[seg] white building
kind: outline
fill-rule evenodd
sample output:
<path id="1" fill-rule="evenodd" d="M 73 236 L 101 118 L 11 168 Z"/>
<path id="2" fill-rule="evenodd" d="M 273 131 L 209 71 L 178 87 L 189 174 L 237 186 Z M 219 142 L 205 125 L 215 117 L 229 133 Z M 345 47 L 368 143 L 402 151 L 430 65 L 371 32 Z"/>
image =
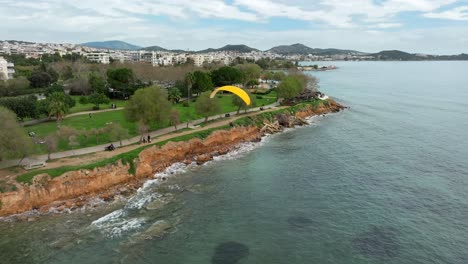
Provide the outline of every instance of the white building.
<path id="1" fill-rule="evenodd" d="M 0 57 L 0 80 L 7 80 L 13 78 L 13 76 L 15 72 L 14 68 L 14 64 L 12 63 L 7 62 L 3 57 Z"/>
<path id="2" fill-rule="evenodd" d="M 184 54 L 179 54 L 175 56 L 174 55 L 173 62 L 175 64 L 182 64 L 186 63 L 187 59 L 186 55 Z"/>
<path id="3" fill-rule="evenodd" d="M 194 63 L 195 66 L 200 67 L 202 66 L 204 62 L 204 57 L 205 59 L 204 55 L 192 55 L 191 58 L 193 59 Z"/>
<path id="4" fill-rule="evenodd" d="M 110 62 L 110 58 L 109 54 L 105 53 L 87 53 L 86 55 L 87 59 L 93 62 L 96 62 L 104 64 L 109 64 Z"/>

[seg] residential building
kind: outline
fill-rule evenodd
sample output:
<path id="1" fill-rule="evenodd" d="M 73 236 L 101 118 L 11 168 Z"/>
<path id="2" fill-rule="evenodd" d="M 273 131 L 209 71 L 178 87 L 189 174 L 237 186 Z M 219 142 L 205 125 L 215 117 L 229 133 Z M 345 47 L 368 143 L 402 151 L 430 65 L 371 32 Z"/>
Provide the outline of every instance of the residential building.
<path id="1" fill-rule="evenodd" d="M 203 65 L 205 56 L 203 55 L 192 55 L 191 58 L 193 59 L 194 63 L 195 66 L 200 67 Z"/>
<path id="2" fill-rule="evenodd" d="M 0 80 L 7 80 L 13 78 L 13 76 L 15 72 L 14 68 L 14 64 L 12 63 L 7 62 L 3 57 L 0 57 Z"/>
<path id="3" fill-rule="evenodd" d="M 104 64 L 109 64 L 110 62 L 110 57 L 108 53 L 105 53 L 102 52 L 98 53 L 87 53 L 86 55 L 87 59 L 93 62 L 96 62 Z"/>

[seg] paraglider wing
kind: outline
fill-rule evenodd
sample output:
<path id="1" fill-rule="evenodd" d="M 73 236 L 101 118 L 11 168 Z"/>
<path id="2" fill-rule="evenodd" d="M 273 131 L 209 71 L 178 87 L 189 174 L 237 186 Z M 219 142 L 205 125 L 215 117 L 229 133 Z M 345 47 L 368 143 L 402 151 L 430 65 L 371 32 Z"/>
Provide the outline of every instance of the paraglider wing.
<path id="1" fill-rule="evenodd" d="M 222 91 L 227 91 L 232 93 L 236 95 L 242 99 L 246 104 L 246 105 L 250 105 L 251 103 L 251 101 L 249 95 L 242 89 L 238 87 L 234 86 L 224 86 L 216 89 L 210 94 L 210 98 L 214 98 L 217 92 Z"/>

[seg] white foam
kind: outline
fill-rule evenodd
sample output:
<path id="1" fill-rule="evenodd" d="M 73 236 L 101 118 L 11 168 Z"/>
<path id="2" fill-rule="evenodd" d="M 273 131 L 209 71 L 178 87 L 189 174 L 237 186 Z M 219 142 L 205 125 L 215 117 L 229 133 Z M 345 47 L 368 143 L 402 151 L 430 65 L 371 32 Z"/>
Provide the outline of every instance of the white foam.
<path id="1" fill-rule="evenodd" d="M 240 144 L 239 146 L 227 153 L 228 154 L 213 157 L 213 161 L 230 160 L 238 159 L 239 158 L 243 156 L 247 153 L 252 151 L 260 146 L 264 144 L 263 138 L 261 142 L 248 142 Z"/>
<path id="2" fill-rule="evenodd" d="M 169 177 L 186 172 L 188 167 L 195 164 L 195 163 L 189 164 L 191 165 L 186 165 L 185 163 L 177 162 L 168 167 L 162 172 L 160 173 L 156 173 L 154 176 L 155 178 L 160 180 L 165 178 Z"/>

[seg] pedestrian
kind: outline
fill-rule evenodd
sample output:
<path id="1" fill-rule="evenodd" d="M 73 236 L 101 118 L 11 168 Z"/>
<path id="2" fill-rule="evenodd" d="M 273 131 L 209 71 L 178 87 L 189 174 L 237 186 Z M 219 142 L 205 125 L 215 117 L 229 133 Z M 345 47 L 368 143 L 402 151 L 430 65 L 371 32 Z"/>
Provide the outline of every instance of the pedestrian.
<path id="1" fill-rule="evenodd" d="M 143 137 L 143 143 L 146 143 L 146 139 L 147 138 Z"/>
<path id="2" fill-rule="evenodd" d="M 150 143 L 151 143 L 151 138 L 149 134 L 147 137 L 147 142 Z"/>

